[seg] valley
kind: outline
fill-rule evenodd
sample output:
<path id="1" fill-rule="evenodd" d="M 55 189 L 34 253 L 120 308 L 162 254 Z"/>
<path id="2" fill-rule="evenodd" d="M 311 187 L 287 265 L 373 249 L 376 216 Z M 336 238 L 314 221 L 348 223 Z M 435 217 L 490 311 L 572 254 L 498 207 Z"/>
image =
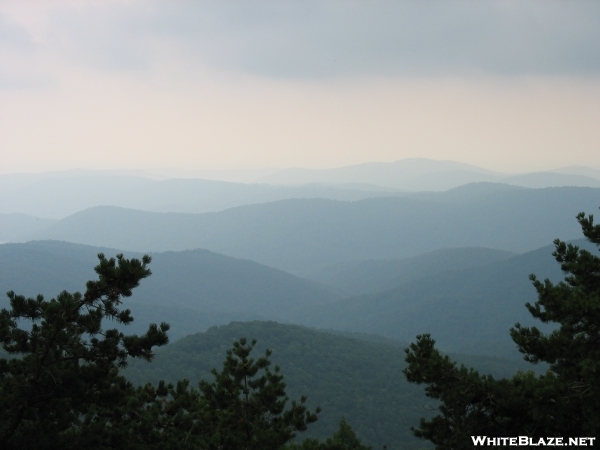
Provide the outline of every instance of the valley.
<path id="1" fill-rule="evenodd" d="M 582 239 L 574 215 L 581 210 L 595 211 L 600 189 L 585 187 L 530 188 L 479 181 L 443 191 L 410 192 L 368 189 L 364 185 L 281 187 L 224 185 L 238 201 L 250 203 L 212 212 L 155 212 L 147 201 L 161 201 L 151 190 L 128 205 L 139 209 L 112 205 L 94 206 L 57 219 L 43 219 L 13 211 L 0 215 L 0 235 L 11 242 L 0 245 L 0 289 L 32 297 L 42 293 L 49 300 L 63 291 L 83 291 L 101 252 L 109 258 L 121 253 L 127 258 L 151 257 L 151 274 L 124 303 L 135 319 L 133 324 L 105 323 L 127 333 L 144 333 L 149 323 L 168 322 L 170 344 L 158 350 L 154 363 L 132 360 L 124 373 L 135 385 L 188 378 L 193 386 L 212 377 L 210 370 L 219 367 L 227 348 L 238 338 L 258 339 L 256 354 L 273 349 L 272 363 L 281 367 L 292 399 L 307 394 L 309 407 L 321 406 L 323 411 L 306 436 L 323 439 L 334 432 L 343 415 L 366 444 L 400 450 L 422 446 L 409 431 L 421 416 L 431 417 L 431 402 L 419 387 L 406 382 L 401 371 L 406 368 L 404 348 L 419 335 L 431 333 L 439 349 L 460 363 L 496 377 L 509 377 L 519 371 L 545 372 L 547 364 L 533 366 L 524 362 L 508 332 L 517 323 L 551 332 L 552 325 L 538 325 L 524 306 L 537 300 L 529 275 L 560 282 L 563 275 L 552 255 L 554 238 L 573 239 L 573 244 L 593 252 L 595 247 Z M 193 181 L 180 184 L 202 196 L 200 184 Z M 294 188 L 302 198 L 275 198 L 283 192 L 291 196 Z M 340 178 L 340 182 L 370 181 L 366 178 Z M 276 193 L 273 201 L 263 202 L 266 191 Z M 7 299 L 0 299 L 0 307 L 9 308 Z M 151 186 L 151 182 L 138 179 L 140 186 Z M 168 187 L 162 195 L 174 198 Z M 69 186 L 74 180 L 59 180 Z"/>

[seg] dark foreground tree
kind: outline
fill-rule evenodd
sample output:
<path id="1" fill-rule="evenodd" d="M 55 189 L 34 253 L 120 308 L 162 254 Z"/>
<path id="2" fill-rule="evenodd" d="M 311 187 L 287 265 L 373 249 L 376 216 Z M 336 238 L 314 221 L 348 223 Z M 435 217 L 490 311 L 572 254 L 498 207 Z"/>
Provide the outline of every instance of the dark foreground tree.
<path id="1" fill-rule="evenodd" d="M 165 449 L 190 450 L 200 449 L 211 450 L 279 449 L 318 418 L 315 413 L 310 413 L 304 405 L 304 397 L 297 403 L 293 401 L 288 406 L 283 377 L 276 367 L 274 372 L 270 371 L 269 353 L 255 361 L 249 356 L 254 345 L 247 345 L 244 338 L 234 342 L 232 349 L 228 350 L 222 372 L 214 370 L 215 380 L 211 383 L 201 381 L 199 390 L 189 387 L 189 380 L 182 380 L 173 385 L 159 382 L 157 387 L 150 384 L 127 391 L 127 399 L 116 408 L 111 409 L 107 417 L 111 427 L 87 427 L 82 434 L 86 437 L 79 440 L 79 444 L 86 444 L 93 448 L 115 448 L 131 450 L 161 450 Z"/>
<path id="2" fill-rule="evenodd" d="M 318 439 L 306 439 L 300 443 L 294 443 L 285 448 L 288 450 L 372 450 L 372 447 L 363 445 L 361 441 L 355 433 L 344 417 L 342 417 L 340 421 L 338 430 L 330 437 L 323 442 L 319 442 Z"/>
<path id="3" fill-rule="evenodd" d="M 233 348 L 228 350 L 222 371 L 212 370 L 215 380 L 211 383 L 204 381 L 200 382 L 200 388 L 205 405 L 205 412 L 199 427 L 201 433 L 207 436 L 208 449 L 240 449 L 277 450 L 294 438 L 297 432 L 306 430 L 308 425 L 316 421 L 319 408 L 312 414 L 305 406 L 306 397 L 302 396 L 299 402 L 292 401 L 290 407 L 286 410 L 287 397 L 283 377 L 277 365 L 271 372 L 269 358 L 272 352 L 268 350 L 264 356 L 255 360 L 249 356 L 256 342 L 247 345 L 247 340 L 243 338 L 233 344 Z"/>
<path id="4" fill-rule="evenodd" d="M 435 349 L 434 340 L 428 335 L 418 336 L 416 341 L 406 350 L 408 366 L 404 372 L 408 381 L 426 385 L 426 395 L 439 401 L 439 415 L 430 420 L 421 419 L 419 427 L 413 429 L 416 436 L 430 440 L 440 449 L 473 448 L 472 436 L 506 437 L 511 436 L 528 436 L 537 439 L 551 436 L 572 437 L 600 437 L 600 258 L 592 253 L 556 239 L 553 255 L 567 276 L 557 285 L 547 280 L 541 282 L 534 275 L 530 277 L 538 294 L 537 303 L 525 305 L 533 316 L 545 323 L 557 323 L 559 328 L 547 335 L 535 327 L 527 328 L 517 324 L 511 331 L 511 336 L 528 362 L 548 362 L 551 368 L 543 375 L 538 376 L 531 372 L 520 372 L 510 379 L 495 380 L 492 376 L 483 376 L 473 370 L 458 365 Z M 586 239 L 600 247 L 600 225 L 594 225 L 593 217 L 580 213 L 577 217 Z"/>
<path id="5" fill-rule="evenodd" d="M 215 382 L 201 382 L 199 391 L 190 387 L 186 379 L 169 386 L 162 381 L 156 386 L 148 385 L 136 388 L 118 373 L 131 357 L 152 360 L 154 347 L 167 344 L 168 324 L 152 325 L 143 336 L 126 335 L 115 329 L 103 330 L 103 320 L 108 319 L 126 325 L 133 321 L 129 310 L 121 308 L 122 297 L 129 297 L 142 279 L 150 275 L 148 255 L 141 260 L 123 258 L 107 259 L 101 253 L 95 270 L 99 280 L 88 282 L 85 294 L 64 292 L 47 302 L 41 295 L 34 299 L 8 293 L 11 309 L 0 310 L 0 342 L 11 358 L 0 360 L 0 449 L 67 449 L 71 448 L 141 450 L 186 449 L 279 449 L 316 420 L 318 411 L 311 413 L 304 407 L 305 397 L 288 405 L 283 378 L 277 367 L 270 371 L 269 353 L 255 361 L 250 356 L 254 343 L 249 345 L 242 338 L 228 351 L 222 372 L 213 371 Z"/>
<path id="6" fill-rule="evenodd" d="M 168 324 L 152 325 L 143 336 L 125 335 L 115 329 L 103 330 L 102 319 L 109 319 L 121 324 L 129 324 L 133 320 L 128 309 L 120 309 L 121 297 L 129 297 L 140 280 L 150 275 L 148 255 L 141 260 L 125 258 L 121 255 L 108 260 L 100 253 L 99 263 L 95 268 L 99 280 L 87 282 L 85 294 L 62 292 L 54 299 L 46 302 L 41 295 L 34 299 L 8 293 L 11 309 L 0 310 L 0 341 L 7 352 L 16 357 L 0 360 L 0 448 L 35 448 L 78 447 L 91 436 L 85 430 L 93 429 L 99 441 L 111 428 L 111 420 L 127 399 L 133 387 L 118 373 L 130 357 L 152 360 L 153 348 L 167 343 Z"/>

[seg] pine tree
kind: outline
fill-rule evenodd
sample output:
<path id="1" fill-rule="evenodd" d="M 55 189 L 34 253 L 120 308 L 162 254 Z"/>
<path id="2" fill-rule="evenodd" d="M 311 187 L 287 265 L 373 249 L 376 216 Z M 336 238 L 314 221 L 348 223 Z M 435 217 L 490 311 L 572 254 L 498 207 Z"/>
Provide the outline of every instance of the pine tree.
<path id="1" fill-rule="evenodd" d="M 99 277 L 97 281 L 88 281 L 85 294 L 64 292 L 47 302 L 41 295 L 34 299 L 8 292 L 11 308 L 0 310 L 0 342 L 12 358 L 0 360 L 0 448 L 36 448 L 79 447 L 84 441 L 99 448 L 110 443 L 111 439 L 120 433 L 115 412 L 122 408 L 134 389 L 118 372 L 127 365 L 127 358 L 142 358 L 149 361 L 154 357 L 153 348 L 167 343 L 168 324 L 151 325 L 143 336 L 126 335 L 115 329 L 104 330 L 102 326 L 103 318 L 127 325 L 133 320 L 128 309 L 120 309 L 121 299 L 129 296 L 142 279 L 150 275 L 148 256 L 129 260 L 120 255 L 115 258 L 107 259 L 99 253 L 99 264 L 94 268 Z"/>
<path id="2" fill-rule="evenodd" d="M 200 388 L 205 403 L 205 413 L 202 419 L 200 432 L 210 437 L 208 448 L 215 449 L 258 449 L 262 450 L 279 449 L 295 437 L 296 432 L 306 430 L 307 425 L 316 421 L 319 408 L 312 414 L 305 406 L 306 397 L 302 396 L 299 402 L 292 401 L 290 407 L 286 410 L 287 397 L 283 377 L 277 365 L 271 372 L 269 358 L 272 352 L 268 349 L 264 356 L 254 360 L 250 356 L 256 341 L 247 344 L 247 340 L 243 338 L 233 343 L 233 349 L 228 350 L 223 368 L 220 372 L 212 370 L 215 380 L 211 383 L 202 380 Z"/>
<path id="3" fill-rule="evenodd" d="M 517 324 L 511 331 L 511 336 L 530 363 L 547 362 L 551 368 L 543 375 L 537 376 L 532 372 L 520 372 L 510 379 L 495 380 L 492 376 L 482 376 L 476 371 L 460 366 L 438 352 L 430 335 L 422 335 L 406 350 L 408 366 L 404 371 L 408 381 L 426 385 L 426 395 L 439 401 L 439 414 L 430 420 L 421 419 L 419 427 L 413 429 L 416 436 L 430 440 L 439 449 L 473 448 L 471 436 L 528 436 L 536 438 L 550 436 L 597 436 L 600 432 L 600 257 L 575 246 L 555 239 L 555 250 L 553 255 L 566 275 L 565 281 L 555 284 L 546 279 L 543 283 L 531 274 L 531 279 L 538 294 L 538 301 L 533 305 L 525 305 L 532 315 L 543 322 L 558 324 L 557 329 L 546 336 L 537 327 L 527 328 Z M 580 213 L 577 217 L 586 239 L 600 247 L 600 225 L 594 225 L 593 217 Z"/>
<path id="4" fill-rule="evenodd" d="M 368 447 L 362 444 L 362 443 L 344 417 L 342 417 L 339 424 L 339 428 L 331 437 L 326 439 L 323 446 L 323 450 L 372 450 L 372 447 Z"/>
<path id="5" fill-rule="evenodd" d="M 108 319 L 126 325 L 133 321 L 129 310 L 121 308 L 122 298 L 129 297 L 142 279 L 150 275 L 148 255 L 142 259 L 106 258 L 101 253 L 95 270 L 99 276 L 98 281 L 88 281 L 85 294 L 64 292 L 47 302 L 41 295 L 34 299 L 8 293 L 11 309 L 0 310 L 0 342 L 12 358 L 0 360 L 0 449 L 34 448 L 39 449 L 71 448 L 139 450 L 246 449 L 279 449 L 309 424 L 317 420 L 317 415 L 306 410 L 304 397 L 286 407 L 288 400 L 279 366 L 270 371 L 270 351 L 255 361 L 250 357 L 255 341 L 248 345 L 242 338 L 228 351 L 222 372 L 212 371 L 216 378 L 213 383 L 201 382 L 199 391 L 189 387 L 189 380 L 181 380 L 174 385 L 161 382 L 156 386 L 149 384 L 136 388 L 118 373 L 130 358 L 154 359 L 153 347 L 167 344 L 168 324 L 152 325 L 143 336 L 126 335 L 115 329 L 103 330 L 103 320 Z"/>
<path id="6" fill-rule="evenodd" d="M 546 336 L 535 327 L 525 328 L 517 324 L 510 334 L 527 361 L 534 363 L 545 362 L 551 364 L 547 384 L 555 384 L 556 395 L 552 399 L 558 407 L 548 409 L 548 416 L 543 421 L 565 435 L 592 436 L 600 431 L 600 258 L 592 253 L 556 239 L 554 243 L 556 248 L 553 254 L 566 276 L 564 281 L 554 284 L 548 280 L 541 282 L 534 275 L 530 277 L 538 294 L 538 301 L 533 305 L 526 305 L 532 315 L 544 323 L 558 323 L 561 327 Z M 576 216 L 585 237 L 600 248 L 600 225 L 594 225 L 593 216 L 586 217 L 583 212 Z"/>
<path id="7" fill-rule="evenodd" d="M 291 444 L 285 448 L 288 450 L 372 450 L 372 447 L 363 445 L 361 441 L 344 417 L 341 417 L 338 430 L 334 432 L 332 436 L 328 438 L 323 442 L 319 442 L 319 440 L 314 438 L 309 438 L 304 440 L 300 443 Z M 384 446 L 383 450 L 387 448 Z"/>

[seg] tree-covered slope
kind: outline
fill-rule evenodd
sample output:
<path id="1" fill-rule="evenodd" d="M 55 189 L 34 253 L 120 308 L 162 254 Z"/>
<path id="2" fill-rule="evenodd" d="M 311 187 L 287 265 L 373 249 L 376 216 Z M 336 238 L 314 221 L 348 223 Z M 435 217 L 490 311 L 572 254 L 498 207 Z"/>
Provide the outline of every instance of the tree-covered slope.
<path id="1" fill-rule="evenodd" d="M 376 260 L 369 260 L 349 262 L 342 262 L 301 274 L 306 278 L 312 279 L 337 289 L 350 295 L 357 295 L 390 290 L 406 282 L 425 277 L 432 277 L 439 273 L 447 271 L 487 265 L 499 261 L 505 260 L 515 254 L 499 250 L 483 248 L 468 247 L 466 248 L 440 249 L 410 258 L 402 259 Z"/>
<path id="2" fill-rule="evenodd" d="M 237 323 L 211 328 L 205 332 L 189 336 L 157 351 L 157 356 L 152 363 L 133 361 L 125 371 L 125 375 L 136 384 L 163 379 L 172 381 L 186 377 L 195 384 L 201 379 L 212 380 L 211 368 L 220 369 L 226 352 L 234 340 L 244 337 L 258 340 L 255 357 L 261 356 L 267 348 L 273 349 L 272 362 L 280 366 L 285 378 L 290 398 L 297 398 L 303 394 L 308 395 L 308 404 L 312 407 L 319 405 L 323 410 L 317 423 L 310 426 L 307 435 L 323 437 L 331 435 L 336 429 L 341 416 L 345 416 L 362 440 L 379 448 L 385 443 L 391 449 L 423 448 L 424 444 L 414 438 L 408 428 L 417 424 L 420 417 L 429 414 L 430 401 L 426 399 L 421 388 L 407 383 L 401 371 L 405 367 L 403 345 L 368 341 L 351 337 L 337 335 L 293 325 L 285 325 L 272 322 Z M 462 361 L 460 355 L 453 355 L 457 359 L 497 376 L 508 375 L 525 366 L 523 362 L 486 358 L 468 357 Z"/>
<path id="3" fill-rule="evenodd" d="M 134 328 L 144 323 L 167 321 L 173 326 L 169 336 L 174 339 L 234 320 L 268 319 L 338 330 L 364 332 L 409 341 L 418 334 L 430 332 L 434 333 L 442 350 L 476 354 L 518 356 L 506 331 L 517 321 L 527 324 L 532 322 L 524 304 L 535 300 L 535 293 L 527 276 L 532 273 L 555 280 L 561 278 L 561 273 L 551 254 L 551 246 L 486 265 L 482 263 L 466 268 L 434 272 L 436 260 L 421 266 L 416 278 L 388 291 L 342 299 L 321 285 L 252 262 L 227 257 L 202 250 L 192 251 L 156 253 L 150 266 L 154 274 L 137 289 L 129 304 L 136 318 Z M 100 250 L 111 256 L 120 251 L 59 242 L 48 241 L 0 245 L 0 289 L 32 296 L 41 293 L 51 298 L 63 289 L 74 291 L 82 289 L 95 263 L 95 256 Z M 140 255 L 126 252 L 129 257 Z"/>
<path id="4" fill-rule="evenodd" d="M 220 255 L 204 250 L 193 250 L 180 252 L 153 253 L 150 267 L 153 274 L 138 287 L 129 303 L 137 323 L 168 321 L 173 326 L 169 336 L 174 338 L 203 330 L 212 325 L 226 323 L 232 320 L 245 320 L 261 318 L 288 319 L 296 311 L 307 308 L 316 307 L 337 297 L 330 290 L 315 283 L 253 262 Z M 114 249 L 93 247 L 54 241 L 39 241 L 22 244 L 7 244 L 0 246 L 0 292 L 13 291 L 31 297 L 41 293 L 50 299 L 63 290 L 83 291 L 86 281 L 94 277 L 93 268 L 97 262 L 96 256 L 100 251 L 111 257 L 122 252 Z M 141 257 L 139 253 L 125 252 L 126 257 Z M 0 301 L 0 306 L 4 306 L 7 301 L 4 296 Z"/>
<path id="5" fill-rule="evenodd" d="M 562 276 L 559 266 L 551 255 L 554 247 L 548 246 L 543 248 L 488 265 L 438 273 L 405 283 L 390 291 L 339 300 L 307 312 L 297 318 L 296 322 L 318 327 L 378 334 L 406 341 L 413 340 L 416 335 L 426 333 L 434 335 L 442 350 L 462 353 L 494 355 L 514 357 L 518 355 L 507 331 L 517 322 L 529 325 L 534 323 L 524 304 L 536 301 L 536 292 L 527 276 L 533 272 L 543 279 L 559 280 Z M 581 246 L 592 249 L 585 241 L 575 241 Z"/>
<path id="6" fill-rule="evenodd" d="M 38 238 L 64 240 L 91 245 L 106 246 L 144 252 L 204 248 L 231 256 L 249 259 L 288 271 L 301 271 L 328 265 L 341 261 L 408 257 L 441 248 L 477 246 L 519 252 L 531 250 L 546 245 L 558 236 L 568 239 L 578 238 L 579 234 L 574 216 L 582 210 L 593 211 L 598 207 L 599 189 L 585 188 L 550 188 L 546 189 L 521 189 L 496 191 L 464 203 L 429 201 L 412 198 L 377 198 L 346 202 L 318 199 L 298 199 L 238 207 L 215 213 L 195 214 L 153 213 L 110 207 L 91 208 L 61 220 L 40 234 Z"/>

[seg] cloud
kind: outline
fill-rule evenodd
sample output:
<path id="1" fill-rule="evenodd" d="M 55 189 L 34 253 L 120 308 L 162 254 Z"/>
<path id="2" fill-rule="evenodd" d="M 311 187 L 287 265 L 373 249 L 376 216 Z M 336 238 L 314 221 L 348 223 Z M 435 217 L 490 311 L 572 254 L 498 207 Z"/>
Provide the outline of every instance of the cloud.
<path id="1" fill-rule="evenodd" d="M 11 20 L 6 15 L 0 14 L 0 90 L 29 89 L 34 89 L 43 88 L 49 86 L 52 82 L 48 76 L 36 61 L 36 47 L 29 34 L 26 28 Z"/>
<path id="2" fill-rule="evenodd" d="M 0 14 L 0 45 L 3 47 L 9 47 L 26 51 L 32 47 L 32 44 L 30 36 L 26 29 L 8 18 L 6 15 Z"/>
<path id="3" fill-rule="evenodd" d="M 0 2 L 0 146 L 5 170 L 42 170 L 78 167 L 163 167 L 210 168 L 284 166 L 328 167 L 377 160 L 392 160 L 408 157 L 455 159 L 496 169 L 535 168 L 577 164 L 599 165 L 600 79 L 600 2 L 427 1 L 275 1 L 271 2 L 211 1 L 20 0 Z"/>
<path id="4" fill-rule="evenodd" d="M 169 28 L 183 30 L 193 17 L 200 19 L 196 25 L 187 27 L 189 33 L 203 33 L 204 38 L 190 40 L 207 47 L 198 50 L 216 65 L 266 76 L 283 77 L 315 77 L 369 75 L 401 76 L 442 75 L 480 72 L 505 75 L 591 73 L 600 70 L 600 28 L 596 26 L 600 18 L 600 4 L 585 3 L 525 2 L 516 3 L 498 2 L 345 2 L 305 2 L 283 3 L 275 7 L 270 3 L 258 9 L 254 3 L 247 3 L 227 11 L 219 9 L 201 19 L 202 11 L 188 11 L 186 23 Z"/>
<path id="5" fill-rule="evenodd" d="M 150 1 L 83 3 L 54 6 L 48 10 L 45 48 L 72 62 L 106 70 L 149 70 L 159 61 L 161 53 L 179 53 L 195 63 L 211 66 L 216 69 L 276 78 L 320 78 L 368 75 L 389 76 L 458 75 L 480 73 L 499 75 L 596 75 L 600 70 L 600 2 L 530 1 L 526 2 L 508 1 L 372 1 L 272 1 L 252 2 L 231 0 L 226 2 L 218 1 Z"/>

